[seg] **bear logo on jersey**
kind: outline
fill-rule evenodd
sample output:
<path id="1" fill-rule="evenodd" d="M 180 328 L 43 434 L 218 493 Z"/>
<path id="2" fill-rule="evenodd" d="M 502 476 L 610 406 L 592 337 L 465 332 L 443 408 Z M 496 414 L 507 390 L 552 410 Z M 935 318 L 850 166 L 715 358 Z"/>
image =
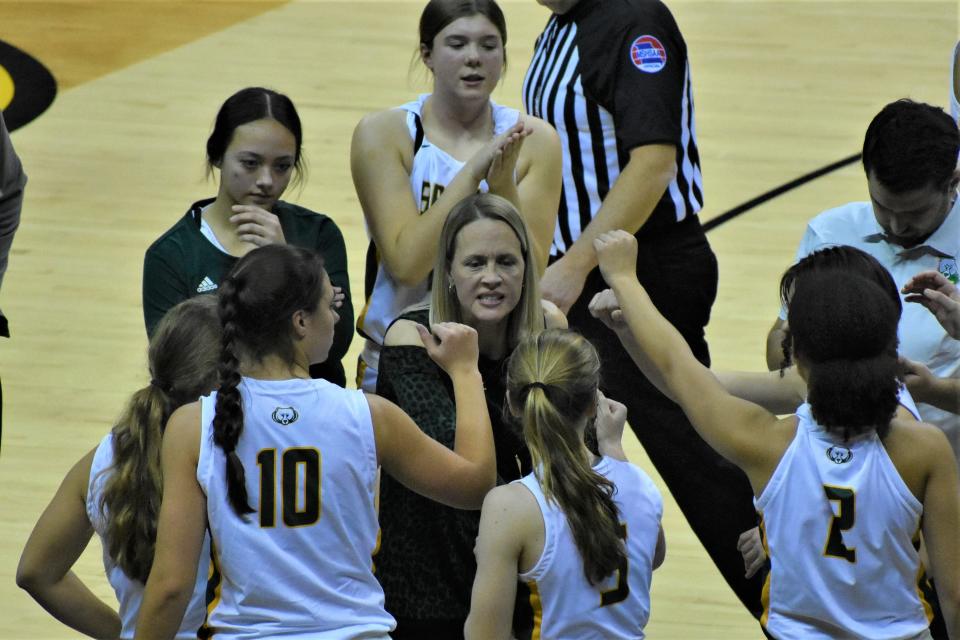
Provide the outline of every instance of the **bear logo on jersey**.
<path id="1" fill-rule="evenodd" d="M 271 416 L 274 422 L 285 426 L 296 422 L 299 417 L 298 412 L 292 407 L 277 407 L 274 411 Z"/>
<path id="2" fill-rule="evenodd" d="M 826 451 L 827 457 L 836 464 L 843 464 L 849 462 L 852 458 L 852 451 L 846 448 L 837 446 L 831 446 Z"/>

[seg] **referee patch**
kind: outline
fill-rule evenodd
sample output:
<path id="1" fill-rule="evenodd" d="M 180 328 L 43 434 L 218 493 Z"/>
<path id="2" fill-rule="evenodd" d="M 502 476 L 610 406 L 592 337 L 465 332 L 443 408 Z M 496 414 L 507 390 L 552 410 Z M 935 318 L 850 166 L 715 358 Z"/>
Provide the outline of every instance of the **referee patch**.
<path id="1" fill-rule="evenodd" d="M 667 55 L 666 50 L 660 41 L 655 37 L 651 35 L 642 35 L 635 39 L 630 48 L 630 55 L 631 61 L 636 68 L 645 73 L 656 73 L 660 71 L 665 67 L 667 60 Z"/>

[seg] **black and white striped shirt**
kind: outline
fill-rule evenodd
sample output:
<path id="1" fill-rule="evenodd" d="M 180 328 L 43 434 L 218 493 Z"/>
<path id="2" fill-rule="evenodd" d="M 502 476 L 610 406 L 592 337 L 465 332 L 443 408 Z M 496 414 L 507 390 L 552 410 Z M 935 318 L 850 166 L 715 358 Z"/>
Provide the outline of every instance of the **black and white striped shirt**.
<path id="1" fill-rule="evenodd" d="M 638 234 L 645 237 L 697 213 L 703 206 L 702 178 L 695 132 L 693 101 L 686 45 L 671 13 L 659 0 L 581 0 L 566 14 L 552 16 L 536 43 L 533 57 L 523 84 L 523 100 L 528 113 L 546 120 L 558 130 L 563 146 L 563 191 L 551 255 L 558 256 L 565 253 L 592 219 L 629 158 L 630 150 L 646 144 L 665 143 L 677 146 L 677 175 Z"/>

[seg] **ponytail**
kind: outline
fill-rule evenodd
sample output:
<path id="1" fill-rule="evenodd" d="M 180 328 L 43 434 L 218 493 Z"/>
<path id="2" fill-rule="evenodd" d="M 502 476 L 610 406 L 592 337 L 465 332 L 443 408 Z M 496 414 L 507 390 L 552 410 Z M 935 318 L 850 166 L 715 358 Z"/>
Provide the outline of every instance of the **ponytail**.
<path id="1" fill-rule="evenodd" d="M 612 498 L 615 488 L 612 482 L 592 469 L 586 453 L 580 430 L 574 427 L 595 408 L 599 378 L 599 361 L 596 352 L 586 339 L 569 331 L 552 330 L 522 340 L 511 357 L 508 374 L 508 400 L 512 411 L 522 422 L 524 436 L 531 453 L 535 474 L 547 499 L 556 502 L 565 515 L 584 565 L 584 574 L 590 584 L 597 584 L 613 573 L 626 558 L 625 547 L 621 538 L 618 510 Z"/>
<path id="2" fill-rule="evenodd" d="M 852 274 L 834 271 L 810 274 L 796 279 L 788 315 L 789 333 L 797 359 L 807 370 L 808 399 L 814 419 L 826 429 L 847 439 L 875 430 L 882 439 L 886 434 L 898 403 L 897 331 L 899 310 L 883 287 L 871 280 Z"/>
<path id="3" fill-rule="evenodd" d="M 838 359 L 810 365 L 808 377 L 808 398 L 814 419 L 822 426 L 841 435 L 845 440 L 874 428 L 882 439 L 886 435 L 898 403 L 898 363 L 896 355 L 888 353 L 856 360 Z"/>
<path id="4" fill-rule="evenodd" d="M 145 583 L 152 567 L 159 510 L 162 498 L 162 478 L 160 455 L 163 431 L 171 413 L 182 405 L 195 400 L 215 387 L 219 331 L 215 296 L 207 295 L 188 300 L 170 309 L 157 326 L 149 347 L 148 357 L 151 383 L 133 394 L 112 430 L 113 463 L 112 472 L 107 480 L 98 506 L 105 523 L 104 541 L 107 554 L 129 578 Z"/>
<path id="5" fill-rule="evenodd" d="M 152 384 L 133 394 L 112 432 L 112 441 L 114 465 L 113 472 L 107 481 L 100 502 L 101 513 L 107 515 L 105 542 L 109 557 L 131 578 L 145 583 L 151 569 L 154 552 L 157 521 L 162 494 L 162 479 L 160 463 L 162 428 L 171 413 L 169 400 L 161 389 Z"/>

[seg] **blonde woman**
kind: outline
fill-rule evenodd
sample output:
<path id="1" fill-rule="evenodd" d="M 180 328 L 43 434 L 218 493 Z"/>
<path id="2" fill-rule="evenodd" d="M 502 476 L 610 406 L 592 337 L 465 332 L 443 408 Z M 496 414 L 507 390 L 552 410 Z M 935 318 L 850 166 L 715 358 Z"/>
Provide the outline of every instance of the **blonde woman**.
<path id="1" fill-rule="evenodd" d="M 538 334 L 547 326 L 565 326 L 565 319 L 552 304 L 540 302 L 535 251 L 523 219 L 508 200 L 492 194 L 476 194 L 459 202 L 448 215 L 437 246 L 430 305 L 409 309 L 388 329 L 376 392 L 401 406 L 427 435 L 449 448 L 453 446 L 457 412 L 449 379 L 430 359 L 415 330 L 418 324 L 454 321 L 463 323 L 477 330 L 480 353 L 479 368 L 484 381 L 486 402 L 493 426 L 499 480 L 508 482 L 530 471 L 529 457 L 520 434 L 503 420 L 505 363 L 516 344 L 526 335 Z M 476 567 L 473 550 L 479 520 L 478 513 L 446 508 L 414 494 L 389 478 L 383 479 L 380 508 L 382 543 L 377 558 L 377 574 L 384 588 L 387 608 L 399 621 L 393 638 L 460 638 L 470 603 L 470 592 Z"/>

